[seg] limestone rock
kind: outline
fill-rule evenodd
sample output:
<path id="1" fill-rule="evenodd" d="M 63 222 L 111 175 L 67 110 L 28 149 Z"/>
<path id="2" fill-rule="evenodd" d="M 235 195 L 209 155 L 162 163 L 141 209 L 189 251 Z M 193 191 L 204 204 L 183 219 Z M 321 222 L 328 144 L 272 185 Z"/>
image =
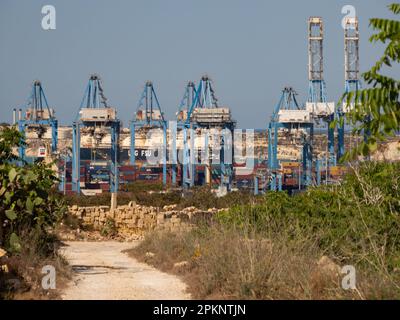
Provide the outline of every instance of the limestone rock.
<path id="1" fill-rule="evenodd" d="M 191 207 L 187 207 L 182 210 L 182 212 L 188 213 L 192 213 L 198 211 L 198 209 L 196 207 L 192 206 Z"/>
<path id="2" fill-rule="evenodd" d="M 164 211 L 172 211 L 176 209 L 177 208 L 177 204 L 174 204 L 170 205 L 165 205 L 163 208 Z"/>
<path id="3" fill-rule="evenodd" d="M 182 261 L 180 262 L 174 263 L 173 268 L 176 269 L 181 269 L 185 268 L 189 266 L 189 262 L 187 261 Z"/>

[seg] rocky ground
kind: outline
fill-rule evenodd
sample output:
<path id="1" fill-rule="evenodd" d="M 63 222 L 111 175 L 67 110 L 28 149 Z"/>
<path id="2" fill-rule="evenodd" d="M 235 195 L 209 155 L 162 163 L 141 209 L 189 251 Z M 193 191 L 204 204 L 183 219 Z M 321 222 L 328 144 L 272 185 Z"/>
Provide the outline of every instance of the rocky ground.
<path id="1" fill-rule="evenodd" d="M 162 208 L 141 206 L 133 202 L 128 205 L 120 206 L 113 210 L 106 206 L 88 207 L 73 206 L 69 208 L 70 215 L 76 219 L 83 228 L 61 228 L 57 233 L 59 237 L 65 243 L 60 252 L 65 257 L 72 268 L 73 279 L 61 293 L 61 299 L 91 299 L 95 300 L 114 299 L 189 299 L 190 295 L 186 291 L 186 285 L 176 276 L 161 272 L 146 264 L 141 263 L 123 252 L 137 245 L 147 231 L 157 228 L 172 230 L 187 228 L 198 219 L 204 219 L 219 211 L 217 208 L 204 211 L 191 207 L 178 210 L 175 205 L 166 206 Z"/>

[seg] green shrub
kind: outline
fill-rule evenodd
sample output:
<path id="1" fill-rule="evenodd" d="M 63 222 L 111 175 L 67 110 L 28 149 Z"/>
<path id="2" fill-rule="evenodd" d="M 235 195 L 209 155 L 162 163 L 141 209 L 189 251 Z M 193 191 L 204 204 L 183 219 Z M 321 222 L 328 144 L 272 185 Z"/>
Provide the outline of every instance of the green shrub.
<path id="1" fill-rule="evenodd" d="M 117 231 L 116 224 L 114 219 L 108 217 L 104 225 L 100 231 L 101 236 L 112 237 L 116 235 L 117 235 Z"/>
<path id="2" fill-rule="evenodd" d="M 229 211 L 218 214 L 216 219 L 225 225 L 253 230 L 268 235 L 272 233 L 286 232 L 289 239 L 300 239 L 311 234 L 322 249 L 343 261 L 354 259 L 375 264 L 382 267 L 382 258 L 387 269 L 392 270 L 399 267 L 400 247 L 400 217 L 399 212 L 400 194 L 397 186 L 400 174 L 400 165 L 391 163 L 365 163 L 356 168 L 345 179 L 341 186 L 323 186 L 309 189 L 303 193 L 290 197 L 284 192 L 266 193 L 262 204 L 232 207 Z"/>
<path id="3" fill-rule="evenodd" d="M 141 205 L 162 207 L 168 205 L 177 204 L 180 209 L 187 207 L 194 206 L 200 209 L 206 210 L 210 208 L 227 208 L 234 205 L 240 205 L 261 202 L 262 198 L 261 196 L 254 197 L 251 193 L 239 191 L 229 193 L 222 197 L 217 197 L 208 186 L 198 186 L 184 192 L 174 189 L 163 189 L 162 184 L 152 184 L 144 183 L 139 181 L 122 187 L 118 194 L 118 205 L 127 205 L 131 200 Z M 107 192 L 95 196 L 73 195 L 66 195 L 66 201 L 68 205 L 91 206 L 110 205 L 111 198 L 111 194 Z"/>
<path id="4" fill-rule="evenodd" d="M 35 229 L 39 229 L 46 235 L 46 228 L 52 225 L 61 218 L 65 211 L 65 206 L 62 198 L 52 191 L 57 178 L 49 166 L 40 162 L 30 165 L 17 166 L 14 161 L 19 159 L 12 154 L 13 147 L 17 147 L 23 144 L 21 134 L 14 129 L 4 129 L 0 135 L 1 146 L 2 148 L 0 162 L 0 244 L 6 245 L 9 250 L 13 252 L 17 252 L 21 250 L 21 242 L 18 235 L 24 230 Z"/>
<path id="5" fill-rule="evenodd" d="M 68 273 L 65 267 L 66 263 L 57 253 L 59 242 L 53 232 L 55 223 L 61 220 L 66 210 L 64 199 L 54 190 L 54 185 L 57 179 L 50 166 L 40 162 L 28 165 L 11 152 L 23 144 L 22 135 L 15 129 L 4 128 L 0 134 L 0 245 L 5 247 L 10 254 L 6 264 L 10 271 L 6 274 L 0 274 L 0 298 L 13 298 L 18 292 L 5 284 L 8 277 L 18 279 L 22 284 L 22 289 L 16 290 L 31 290 L 35 297 L 52 297 L 56 294 L 44 292 L 37 285 L 42 277 L 41 267 L 47 264 L 53 264 L 57 270 L 57 277 L 63 278 Z M 17 166 L 17 161 L 22 164 Z"/>
<path id="6" fill-rule="evenodd" d="M 400 214 L 399 210 L 400 198 L 399 190 L 400 164 L 367 162 L 354 167 L 340 185 L 310 188 L 302 193 L 291 196 L 284 192 L 269 192 L 263 196 L 250 198 L 246 205 L 239 204 L 215 215 L 212 223 L 204 224 L 178 236 L 170 233 L 151 233 L 136 250 L 136 255 L 140 257 L 147 250 L 156 254 L 148 262 L 174 272 L 173 263 L 185 260 L 190 261 L 187 277 L 192 292 L 196 298 L 216 297 L 231 298 L 278 299 L 299 298 L 309 299 L 368 298 L 375 299 L 400 298 Z M 338 283 L 315 277 L 316 262 L 323 255 L 327 255 L 340 266 L 348 264 L 356 266 L 358 291 L 345 292 Z"/>

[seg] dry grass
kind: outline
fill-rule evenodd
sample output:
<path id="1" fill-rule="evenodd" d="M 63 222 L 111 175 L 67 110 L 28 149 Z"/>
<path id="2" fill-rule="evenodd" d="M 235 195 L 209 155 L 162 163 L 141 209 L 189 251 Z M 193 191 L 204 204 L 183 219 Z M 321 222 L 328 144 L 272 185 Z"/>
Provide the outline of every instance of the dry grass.
<path id="1" fill-rule="evenodd" d="M 0 299 L 31 300 L 58 299 L 61 291 L 70 277 L 71 271 L 65 259 L 57 252 L 60 245 L 63 245 L 53 236 L 31 231 L 21 235 L 22 250 L 18 253 L 2 259 L 1 264 L 6 264 L 9 272 L 0 274 Z M 44 290 L 41 285 L 43 275 L 42 268 L 47 265 L 54 266 L 56 271 L 56 290 Z"/>
<path id="2" fill-rule="evenodd" d="M 370 267 L 363 264 L 356 266 L 357 274 L 357 290 L 343 290 L 341 284 L 342 274 L 334 272 L 328 272 L 316 264 L 324 254 L 313 237 L 305 237 L 302 241 L 289 239 L 285 232 L 270 234 L 268 238 L 247 231 L 225 228 L 219 225 L 214 225 L 210 228 L 202 227 L 181 233 L 157 232 L 148 235 L 140 245 L 130 251 L 133 256 L 164 271 L 181 275 L 188 284 L 190 291 L 194 298 L 201 299 L 384 299 L 400 298 L 399 291 L 390 279 L 382 277 L 381 273 Z M 187 260 L 188 265 L 182 268 L 176 268 L 173 264 Z"/>

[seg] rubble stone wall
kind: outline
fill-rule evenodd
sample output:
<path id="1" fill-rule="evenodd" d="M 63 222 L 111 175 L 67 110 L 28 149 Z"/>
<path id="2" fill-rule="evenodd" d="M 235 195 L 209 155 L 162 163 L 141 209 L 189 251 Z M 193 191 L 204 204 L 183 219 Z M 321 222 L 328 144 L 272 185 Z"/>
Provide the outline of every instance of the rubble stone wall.
<path id="1" fill-rule="evenodd" d="M 101 230 L 104 226 L 112 220 L 118 232 L 122 234 L 142 234 L 147 231 L 156 229 L 161 229 L 175 231 L 185 228 L 189 228 L 199 219 L 210 219 L 213 214 L 222 210 L 213 208 L 205 212 L 194 207 L 188 207 L 178 211 L 176 205 L 165 206 L 161 208 L 149 206 L 143 206 L 132 202 L 127 205 L 119 206 L 115 210 L 110 210 L 110 207 L 106 206 L 79 207 L 75 205 L 69 207 L 70 214 L 77 217 L 81 221 L 84 226 L 92 226 L 96 230 Z"/>

